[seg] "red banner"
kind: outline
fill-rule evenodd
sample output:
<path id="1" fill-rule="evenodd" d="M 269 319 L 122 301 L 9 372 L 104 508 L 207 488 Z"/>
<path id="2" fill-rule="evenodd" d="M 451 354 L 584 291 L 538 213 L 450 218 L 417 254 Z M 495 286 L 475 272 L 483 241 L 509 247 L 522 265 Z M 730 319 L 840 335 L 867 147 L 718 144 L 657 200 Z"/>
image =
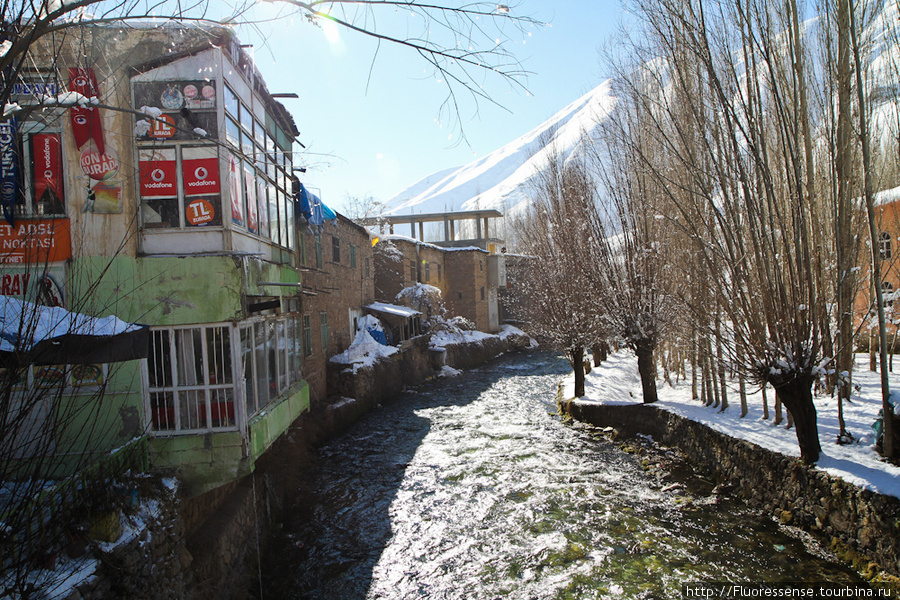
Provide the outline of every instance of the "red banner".
<path id="1" fill-rule="evenodd" d="M 186 195 L 213 194 L 218 194 L 220 191 L 218 158 L 214 157 L 210 158 L 190 159 L 184 159 L 182 163 L 184 191 Z"/>
<path id="2" fill-rule="evenodd" d="M 75 106 L 70 109 L 70 119 L 76 144 L 80 150 L 88 141 L 93 140 L 99 153 L 103 155 L 105 151 L 102 128 L 98 109 L 91 107 L 85 107 Z M 99 97 L 99 88 L 93 70 L 89 68 L 69 68 L 69 90 L 79 93 L 87 98 Z"/>
<path id="3" fill-rule="evenodd" d="M 60 144 L 59 134 L 35 134 L 32 138 L 32 153 L 34 169 L 34 186 L 35 198 L 40 201 L 48 189 L 57 198 L 61 200 L 63 196 L 61 188 L 62 178 Z"/>
<path id="4" fill-rule="evenodd" d="M 168 197 L 177 195 L 176 160 L 154 160 L 152 161 L 140 161 L 139 165 L 140 179 L 140 193 L 142 197 Z"/>

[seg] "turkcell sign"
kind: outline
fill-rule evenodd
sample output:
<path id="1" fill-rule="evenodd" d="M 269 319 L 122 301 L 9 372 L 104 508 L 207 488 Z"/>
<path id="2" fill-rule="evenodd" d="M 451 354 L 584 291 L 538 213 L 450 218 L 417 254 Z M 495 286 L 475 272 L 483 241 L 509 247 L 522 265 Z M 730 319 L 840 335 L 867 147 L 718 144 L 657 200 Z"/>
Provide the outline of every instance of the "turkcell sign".
<path id="1" fill-rule="evenodd" d="M 212 157 L 213 158 L 190 159 L 183 160 L 182 169 L 182 176 L 185 194 L 189 195 L 212 194 L 218 194 L 220 190 L 218 160 L 218 158 Z"/>
<path id="2" fill-rule="evenodd" d="M 0 122 L 0 202 L 5 219 L 12 225 L 14 218 L 18 173 L 17 162 L 17 119 L 13 117 L 6 121 Z"/>

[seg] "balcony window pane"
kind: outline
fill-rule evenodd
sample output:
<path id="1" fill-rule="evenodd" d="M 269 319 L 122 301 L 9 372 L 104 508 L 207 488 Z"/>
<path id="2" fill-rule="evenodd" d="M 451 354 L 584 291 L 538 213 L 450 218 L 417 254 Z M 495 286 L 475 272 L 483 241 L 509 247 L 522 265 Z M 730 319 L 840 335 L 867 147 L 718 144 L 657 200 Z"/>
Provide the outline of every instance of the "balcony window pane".
<path id="1" fill-rule="evenodd" d="M 256 413 L 257 407 L 254 383 L 255 379 L 253 360 L 253 351 L 254 347 L 253 340 L 253 326 L 248 326 L 240 330 L 241 346 L 241 360 L 243 372 L 244 390 L 248 415 L 252 415 Z"/>
<path id="2" fill-rule="evenodd" d="M 226 427 L 235 425 L 234 396 L 233 388 L 210 389 L 211 403 L 211 426 L 215 428 L 218 427 Z"/>
<path id="3" fill-rule="evenodd" d="M 266 343 L 267 345 L 265 323 L 257 323 L 254 327 L 256 333 L 255 340 L 256 389 L 258 401 L 258 410 L 261 410 L 264 406 L 268 404 L 269 396 L 269 389 L 268 380 L 269 368 L 266 350 Z"/>
<path id="4" fill-rule="evenodd" d="M 228 329 L 221 327 L 210 327 L 206 329 L 207 337 L 207 347 L 209 370 L 209 384 L 228 384 L 233 383 L 231 356 L 230 337 Z"/>
<path id="5" fill-rule="evenodd" d="M 155 388 L 172 387 L 172 372 L 169 330 L 152 330 L 150 352 L 148 358 L 149 386 Z"/>
<path id="6" fill-rule="evenodd" d="M 202 340 L 200 329 L 175 330 L 177 385 L 181 387 L 203 385 L 204 381 L 203 371 Z"/>
<path id="7" fill-rule="evenodd" d="M 278 386 L 278 369 L 280 365 L 277 354 L 277 344 L 276 325 L 274 321 L 267 321 L 264 323 L 266 332 L 266 350 L 268 357 L 268 378 L 269 400 L 271 401 L 276 399 L 279 393 Z"/>
<path id="8" fill-rule="evenodd" d="M 178 393 L 181 423 L 181 429 L 199 429 L 206 426 L 207 422 L 205 395 L 205 390 L 186 390 Z"/>
<path id="9" fill-rule="evenodd" d="M 286 325 L 285 320 L 281 319 L 276 322 L 276 355 L 278 363 L 278 378 L 279 384 L 278 389 L 279 393 L 285 390 L 289 385 L 287 362 L 287 350 L 288 352 L 287 342 Z"/>
<path id="10" fill-rule="evenodd" d="M 173 430 L 176 428 L 174 402 L 174 394 L 171 392 L 154 392 L 150 394 L 150 401 L 152 425 L 153 429 L 158 431 L 169 430 Z"/>

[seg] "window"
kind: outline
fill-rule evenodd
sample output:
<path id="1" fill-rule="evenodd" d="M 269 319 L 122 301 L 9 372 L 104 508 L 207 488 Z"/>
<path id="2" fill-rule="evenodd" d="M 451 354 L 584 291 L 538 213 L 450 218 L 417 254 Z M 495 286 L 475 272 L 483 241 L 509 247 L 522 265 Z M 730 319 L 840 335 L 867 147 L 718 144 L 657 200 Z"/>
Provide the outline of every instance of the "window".
<path id="1" fill-rule="evenodd" d="M 323 268 L 323 255 L 321 234 L 317 232 L 315 235 L 315 242 L 316 264 L 316 268 L 320 270 Z"/>
<path id="2" fill-rule="evenodd" d="M 302 317 L 303 329 L 303 352 L 304 356 L 309 356 L 313 353 L 312 346 L 312 340 L 311 317 L 310 315 L 305 315 Z"/>
<path id="3" fill-rule="evenodd" d="M 893 309 L 894 293 L 893 295 L 894 290 L 893 285 L 887 281 L 882 281 L 882 290 L 883 300 L 886 308 Z"/>
<path id="4" fill-rule="evenodd" d="M 218 153 L 215 146 L 171 146 L 139 149 L 141 212 L 142 223 L 145 228 L 190 228 L 222 225 L 222 207 L 221 202 Z"/>
<path id="5" fill-rule="evenodd" d="M 892 242 L 890 234 L 886 232 L 881 232 L 879 242 L 879 251 L 881 260 L 886 260 L 891 259 L 892 249 Z"/>
<path id="6" fill-rule="evenodd" d="M 217 140 L 220 126 L 217 115 L 216 83 L 212 80 L 193 80 L 179 80 L 136 81 L 132 87 L 134 106 L 162 106 L 164 113 L 152 121 L 136 116 L 146 127 L 137 129 L 136 138 L 138 143 L 141 207 L 141 223 L 144 228 L 165 228 L 176 229 L 224 225 Z M 239 147 L 242 142 L 231 121 L 227 119 L 224 123 L 226 144 Z"/>
<path id="7" fill-rule="evenodd" d="M 439 283 L 442 279 L 442 268 L 441 264 L 437 264 L 437 279 Z"/>
<path id="8" fill-rule="evenodd" d="M 15 192 L 15 216 L 34 216 L 65 215 L 64 198 L 65 200 L 61 134 L 58 125 L 46 126 L 42 123 L 29 121 L 17 125 L 15 120 L 8 120 L 0 123 L 0 149 L 5 154 L 12 152 L 11 171 L 3 170 L 4 175 L 10 173 L 12 178 L 18 182 Z"/>
<path id="9" fill-rule="evenodd" d="M 328 350 L 329 335 L 328 332 L 328 321 L 327 312 L 320 312 L 319 315 L 321 344 L 323 351 L 327 352 Z"/>
<path id="10" fill-rule="evenodd" d="M 296 317 L 287 316 L 277 318 L 263 319 L 240 327 L 241 359 L 244 374 L 246 406 L 248 416 L 252 416 L 263 409 L 302 378 L 301 350 L 299 340 L 295 334 L 299 327 Z"/>
<path id="11" fill-rule="evenodd" d="M 235 427 L 236 422 L 234 402 L 235 380 L 231 352 L 231 326 L 212 325 L 195 327 L 154 329 L 151 333 L 151 345 L 148 359 L 150 411 L 153 428 L 158 431 L 205 430 Z"/>
<path id="12" fill-rule="evenodd" d="M 307 266 L 306 243 L 306 236 L 303 232 L 298 232 L 299 261 L 301 266 Z"/>
<path id="13" fill-rule="evenodd" d="M 430 280 L 430 274 L 431 270 L 429 262 L 425 262 L 425 267 L 424 282 L 429 284 Z"/>
<path id="14" fill-rule="evenodd" d="M 340 249 L 340 239 L 336 236 L 332 236 L 332 247 L 333 257 L 332 259 L 333 263 L 339 264 L 341 262 Z"/>
<path id="15" fill-rule="evenodd" d="M 367 279 L 370 277 L 370 258 L 366 256 L 365 261 L 365 267 L 364 274 Z"/>
<path id="16" fill-rule="evenodd" d="M 485 289 L 486 288 L 482 287 L 480 289 L 480 299 L 483 300 L 485 299 Z"/>
<path id="17" fill-rule="evenodd" d="M 303 377 L 299 341 L 294 334 L 299 327 L 296 317 L 287 316 L 246 323 L 237 328 L 229 324 L 155 329 L 151 331 L 150 354 L 147 361 L 149 377 L 149 402 L 152 426 L 156 431 L 189 432 L 230 429 L 237 427 L 235 400 L 241 380 L 248 417 L 256 414 Z M 240 346 L 239 358 L 233 356 L 232 345 Z"/>
<path id="18" fill-rule="evenodd" d="M 356 256 L 357 250 L 356 246 L 352 245 L 350 245 L 350 268 L 352 269 L 356 269 Z"/>
<path id="19" fill-rule="evenodd" d="M 409 264 L 409 277 L 410 281 L 415 282 L 417 281 L 416 272 L 416 265 L 414 261 L 410 259 Z"/>

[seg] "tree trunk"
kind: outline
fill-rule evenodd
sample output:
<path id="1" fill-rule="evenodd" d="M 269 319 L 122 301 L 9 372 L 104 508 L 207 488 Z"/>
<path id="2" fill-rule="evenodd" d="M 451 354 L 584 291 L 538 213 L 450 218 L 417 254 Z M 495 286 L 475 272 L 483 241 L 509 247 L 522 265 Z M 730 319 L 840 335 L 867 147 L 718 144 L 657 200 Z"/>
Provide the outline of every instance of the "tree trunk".
<path id="1" fill-rule="evenodd" d="M 600 366 L 601 363 L 607 360 L 608 356 L 608 346 L 606 342 L 600 342 L 592 346 L 592 352 L 593 362 L 595 367 Z"/>
<path id="2" fill-rule="evenodd" d="M 584 348 L 579 346 L 578 346 L 571 349 L 569 358 L 573 368 L 575 377 L 575 385 L 574 396 L 577 398 L 585 396 L 585 381 L 584 358 Z"/>
<path id="3" fill-rule="evenodd" d="M 652 343 L 648 342 L 640 342 L 635 347 L 635 351 L 638 361 L 638 371 L 641 379 L 644 403 L 652 403 L 658 401 L 656 385 L 656 372 L 653 354 L 654 348 Z"/>
<path id="4" fill-rule="evenodd" d="M 808 377 L 800 376 L 777 388 L 775 393 L 792 416 L 803 463 L 813 464 L 819 459 L 821 448 L 818 435 L 816 412 L 813 400 L 812 389 L 812 380 Z"/>

